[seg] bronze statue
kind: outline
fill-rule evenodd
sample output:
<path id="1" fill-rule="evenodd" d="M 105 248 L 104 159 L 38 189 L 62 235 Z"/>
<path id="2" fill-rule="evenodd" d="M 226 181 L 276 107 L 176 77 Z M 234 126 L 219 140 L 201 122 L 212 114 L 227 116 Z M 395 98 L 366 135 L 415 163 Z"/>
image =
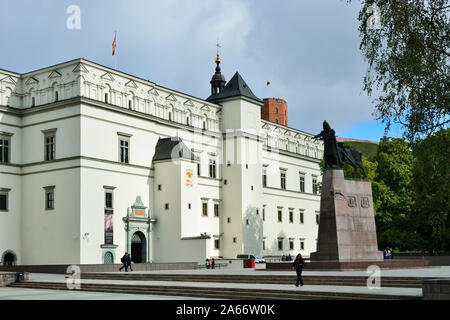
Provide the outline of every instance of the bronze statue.
<path id="1" fill-rule="evenodd" d="M 361 168 L 363 172 L 365 179 L 366 177 L 366 173 L 362 161 L 362 156 L 360 152 L 350 147 L 346 146 L 341 142 L 337 142 L 334 129 L 333 131 L 327 121 L 323 121 L 323 131 L 314 137 L 314 139 L 319 139 L 324 141 L 324 163 L 325 168 L 342 168 L 343 163 L 347 163 L 354 168 L 354 177 L 356 176 L 356 172 L 357 168 Z"/>
<path id="2" fill-rule="evenodd" d="M 334 166 L 341 169 L 342 165 L 341 158 L 334 130 L 330 126 L 327 121 L 323 121 L 323 131 L 314 137 L 314 139 L 319 139 L 324 141 L 324 159 L 326 168 L 330 168 Z"/>

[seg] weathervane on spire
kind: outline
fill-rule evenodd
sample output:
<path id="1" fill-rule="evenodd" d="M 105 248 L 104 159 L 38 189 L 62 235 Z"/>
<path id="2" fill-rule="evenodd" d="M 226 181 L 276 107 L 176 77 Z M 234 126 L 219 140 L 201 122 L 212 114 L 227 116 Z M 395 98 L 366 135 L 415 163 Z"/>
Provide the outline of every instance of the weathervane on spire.
<path id="1" fill-rule="evenodd" d="M 220 62 L 219 52 L 219 48 L 221 48 L 221 43 L 220 45 L 219 40 L 217 40 L 217 45 L 216 43 L 217 49 L 217 56 L 215 61 L 218 62 Z"/>

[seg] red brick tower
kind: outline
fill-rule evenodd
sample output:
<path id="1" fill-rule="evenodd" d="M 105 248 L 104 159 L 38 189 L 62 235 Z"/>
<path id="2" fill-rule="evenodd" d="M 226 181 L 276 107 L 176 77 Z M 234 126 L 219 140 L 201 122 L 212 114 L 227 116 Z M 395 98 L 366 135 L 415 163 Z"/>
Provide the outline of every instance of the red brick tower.
<path id="1" fill-rule="evenodd" d="M 264 104 L 262 107 L 261 114 L 262 119 L 277 123 L 288 127 L 288 122 L 287 103 L 283 99 L 273 98 L 263 98 Z"/>

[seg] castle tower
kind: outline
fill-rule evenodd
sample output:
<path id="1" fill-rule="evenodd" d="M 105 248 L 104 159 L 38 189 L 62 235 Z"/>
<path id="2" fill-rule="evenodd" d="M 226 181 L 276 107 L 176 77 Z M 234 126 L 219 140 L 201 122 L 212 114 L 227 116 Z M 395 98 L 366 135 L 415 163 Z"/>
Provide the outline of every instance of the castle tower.
<path id="1" fill-rule="evenodd" d="M 288 121 L 287 104 L 285 100 L 277 98 L 263 98 L 264 104 L 262 107 L 261 118 L 265 120 L 269 121 L 286 126 L 288 126 Z"/>
<path id="2" fill-rule="evenodd" d="M 216 65 L 215 73 L 212 77 L 211 82 L 210 80 L 211 88 L 211 96 L 206 99 L 209 101 L 213 98 L 218 94 L 222 92 L 224 88 L 226 82 L 225 78 L 221 73 L 220 64 L 221 60 L 218 51 L 216 57 L 215 62 L 217 66 Z"/>

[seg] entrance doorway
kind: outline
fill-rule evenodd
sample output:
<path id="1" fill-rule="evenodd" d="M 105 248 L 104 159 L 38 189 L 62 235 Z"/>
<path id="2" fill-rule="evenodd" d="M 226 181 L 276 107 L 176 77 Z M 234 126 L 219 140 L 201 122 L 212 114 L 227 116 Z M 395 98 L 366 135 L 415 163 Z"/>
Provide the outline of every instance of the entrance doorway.
<path id="1" fill-rule="evenodd" d="M 146 239 L 145 235 L 141 232 L 139 231 L 135 233 L 134 233 L 131 240 L 131 260 L 135 263 L 141 263 L 146 261 Z"/>
<path id="2" fill-rule="evenodd" d="M 3 265 L 6 266 L 11 266 L 15 265 L 16 261 L 15 259 L 15 255 L 13 253 L 9 252 L 8 252 L 4 254 L 3 259 Z"/>

